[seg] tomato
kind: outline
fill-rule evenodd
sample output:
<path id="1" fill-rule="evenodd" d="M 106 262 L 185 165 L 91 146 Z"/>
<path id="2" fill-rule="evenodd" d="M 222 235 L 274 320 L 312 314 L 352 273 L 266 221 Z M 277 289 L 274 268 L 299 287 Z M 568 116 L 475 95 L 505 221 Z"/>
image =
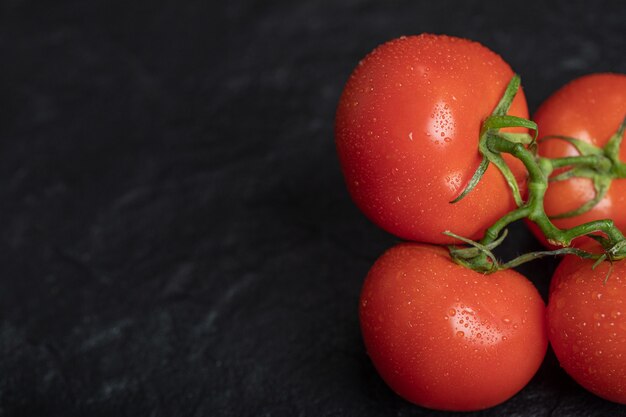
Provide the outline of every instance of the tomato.
<path id="1" fill-rule="evenodd" d="M 551 345 L 563 369 L 583 387 L 599 396 L 612 401 L 626 404 L 626 261 L 619 261 L 614 263 L 612 272 L 605 285 L 604 282 L 610 265 L 606 262 L 592 270 L 593 260 L 583 260 L 574 256 L 566 256 L 554 273 L 550 288 L 547 312 L 547 321 Z"/>
<path id="2" fill-rule="evenodd" d="M 497 168 L 490 166 L 478 186 L 460 202 L 453 204 L 448 203 L 459 195 L 480 164 L 481 158 L 478 152 L 479 131 L 483 120 L 491 114 L 514 73 L 501 57 L 478 43 L 454 37 L 424 34 L 392 40 L 378 47 L 361 61 L 348 80 L 338 105 L 335 128 L 336 146 L 343 174 L 351 197 L 366 216 L 379 226 L 400 238 L 433 243 L 451 243 L 453 239 L 442 234 L 446 230 L 474 239 L 480 238 L 487 227 L 515 207 L 511 191 Z M 524 94 L 520 90 L 508 114 L 527 118 L 528 114 Z M 505 156 L 519 182 L 524 183 L 525 171 L 520 162 Z"/>
<path id="3" fill-rule="evenodd" d="M 534 120 L 537 124 L 540 137 L 556 135 L 575 137 L 600 147 L 604 146 L 617 130 L 626 114 L 626 75 L 605 73 L 584 76 L 565 85 L 546 100 L 535 113 Z M 622 232 L 626 232 L 626 179 L 614 179 L 604 198 L 591 210 L 578 216 L 552 220 L 557 227 L 564 229 L 594 220 L 610 218 Z M 551 216 L 568 212 L 577 208 L 595 197 L 595 193 L 592 180 L 583 178 L 574 178 L 567 180 L 550 183 L 544 201 L 546 213 Z M 540 156 L 553 158 L 578 155 L 575 148 L 563 140 L 553 139 L 540 142 L 538 150 Z M 530 229 L 545 245 L 549 246 L 539 229 L 533 225 Z M 626 161 L 626 145 L 622 145 L 620 151 L 620 160 Z M 577 246 L 583 244 L 588 238 L 575 240 Z"/>
<path id="4" fill-rule="evenodd" d="M 363 338 L 367 351 L 380 375 L 393 390 L 408 401 L 432 409 L 465 411 L 483 409 L 503 402 L 522 389 L 539 368 L 546 351 L 545 306 L 538 292 L 530 282 L 517 272 L 510 270 L 485 275 L 455 264 L 450 258 L 447 250 L 439 246 L 411 243 L 404 243 L 391 248 L 377 260 L 367 275 L 360 298 L 360 320 Z"/>

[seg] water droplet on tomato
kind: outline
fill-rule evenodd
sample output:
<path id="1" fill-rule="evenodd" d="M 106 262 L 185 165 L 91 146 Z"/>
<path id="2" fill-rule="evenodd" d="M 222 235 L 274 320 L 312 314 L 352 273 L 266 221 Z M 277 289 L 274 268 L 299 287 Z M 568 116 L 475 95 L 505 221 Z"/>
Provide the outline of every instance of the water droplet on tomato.
<path id="1" fill-rule="evenodd" d="M 457 337 L 464 337 L 465 333 L 462 331 L 457 331 L 456 334 Z"/>
<path id="2" fill-rule="evenodd" d="M 502 322 L 506 324 L 510 324 L 511 323 L 511 319 L 507 316 L 505 316 L 502 318 Z"/>

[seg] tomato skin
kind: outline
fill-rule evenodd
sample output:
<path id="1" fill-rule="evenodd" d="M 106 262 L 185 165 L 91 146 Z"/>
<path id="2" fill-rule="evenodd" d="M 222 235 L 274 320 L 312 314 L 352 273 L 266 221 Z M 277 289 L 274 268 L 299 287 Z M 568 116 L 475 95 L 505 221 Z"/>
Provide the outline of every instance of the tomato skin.
<path id="1" fill-rule="evenodd" d="M 363 287 L 360 300 L 360 322 L 365 346 L 379 374 L 394 391 L 410 402 L 433 409 L 456 411 L 478 410 L 496 405 L 506 400 L 522 389 L 535 373 L 543 360 L 547 346 L 544 303 L 533 285 L 519 273 L 510 270 L 484 275 L 453 263 L 446 249 L 425 244 L 405 243 L 391 248 L 378 259 L 369 272 Z"/>
<path id="2" fill-rule="evenodd" d="M 610 265 L 605 262 L 592 271 L 593 260 L 583 260 L 574 256 L 566 256 L 555 271 L 551 282 L 547 315 L 550 342 L 563 369 L 575 380 L 586 389 L 601 397 L 611 401 L 626 404 L 626 261 L 614 262 L 613 270 L 605 286 L 603 283 Z"/>
<path id="3" fill-rule="evenodd" d="M 490 166 L 478 186 L 460 202 L 453 204 L 448 203 L 459 195 L 475 171 L 481 160 L 478 150 L 479 131 L 483 121 L 495 108 L 513 74 L 511 68 L 496 54 L 478 43 L 454 37 L 423 34 L 395 39 L 378 47 L 361 61 L 348 80 L 338 105 L 335 128 L 336 147 L 347 187 L 355 203 L 370 220 L 390 233 L 405 239 L 433 243 L 452 243 L 453 239 L 442 234 L 446 230 L 474 239 L 482 237 L 484 230 L 500 217 L 515 207 L 511 192 L 497 168 Z M 526 118 L 528 114 L 524 93 L 520 90 L 508 113 Z M 526 174 L 521 162 L 504 155 L 522 188 Z"/>
<path id="4" fill-rule="evenodd" d="M 601 73 L 584 76 L 574 80 L 558 90 L 541 105 L 534 116 L 534 120 L 537 124 L 540 137 L 555 135 L 569 136 L 581 139 L 600 147 L 604 146 L 615 132 L 626 115 L 626 75 L 620 74 Z M 578 216 L 553 220 L 554 225 L 562 229 L 567 229 L 589 221 L 610 218 L 622 232 L 626 232 L 626 179 L 614 179 L 605 197 L 591 210 Z M 574 210 L 593 198 L 595 194 L 592 181 L 583 177 L 550 183 L 544 199 L 545 212 L 550 216 Z M 564 141 L 555 139 L 540 142 L 538 149 L 539 155 L 552 158 L 577 155 L 575 149 Z M 545 246 L 550 247 L 537 226 L 533 225 L 529 228 Z M 626 146 L 622 145 L 620 151 L 620 161 L 626 161 Z M 588 238 L 575 239 L 575 247 L 588 242 Z"/>

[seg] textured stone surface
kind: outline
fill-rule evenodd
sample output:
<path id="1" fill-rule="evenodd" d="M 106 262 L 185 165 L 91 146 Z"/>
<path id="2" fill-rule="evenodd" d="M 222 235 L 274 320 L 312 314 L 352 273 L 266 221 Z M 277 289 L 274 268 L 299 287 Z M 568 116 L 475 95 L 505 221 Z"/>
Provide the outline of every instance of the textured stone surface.
<path id="1" fill-rule="evenodd" d="M 166 416 L 451 416 L 415 407 L 394 395 L 377 376 L 360 341 L 356 309 L 359 287 L 371 263 L 396 240 L 368 223 L 351 203 L 344 188 L 334 153 L 332 126 L 335 106 L 343 84 L 360 58 L 378 44 L 396 36 L 424 32 L 446 33 L 476 39 L 502 55 L 522 76 L 531 110 L 560 85 L 581 74 L 599 71 L 626 72 L 624 2 L 557 2 L 350 1 L 338 2 L 202 1 L 6 1 L 0 5 L 0 202 L 0 416 L 77 415 Z M 518 396 L 498 407 L 469 416 L 600 416 L 625 414 L 622 408 L 592 396 L 570 381 L 550 354 L 536 377 Z M 538 246 L 520 225 L 501 253 L 506 257 Z M 522 268 L 545 294 L 554 261 L 546 260 Z"/>

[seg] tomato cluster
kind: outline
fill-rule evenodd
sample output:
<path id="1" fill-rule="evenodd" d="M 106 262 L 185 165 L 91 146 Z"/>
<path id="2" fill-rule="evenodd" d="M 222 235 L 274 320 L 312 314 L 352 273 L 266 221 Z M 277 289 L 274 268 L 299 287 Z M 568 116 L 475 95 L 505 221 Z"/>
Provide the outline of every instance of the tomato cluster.
<path id="1" fill-rule="evenodd" d="M 337 108 L 335 137 L 339 159 L 349 193 L 362 212 L 377 225 L 400 238 L 421 243 L 402 243 L 386 251 L 369 270 L 361 293 L 359 315 L 364 343 L 371 360 L 384 381 L 403 398 L 425 407 L 444 410 L 480 410 L 503 402 L 523 388 L 540 366 L 550 340 L 563 368 L 583 386 L 606 399 L 626 403 L 626 303 L 626 261 L 614 263 L 609 283 L 604 285 L 607 265 L 591 270 L 592 261 L 568 255 L 553 276 L 548 309 L 529 280 L 511 269 L 485 275 L 453 262 L 447 249 L 437 245 L 455 243 L 444 231 L 478 240 L 489 226 L 516 207 L 511 190 L 500 172 L 490 165 L 473 191 L 456 204 L 449 204 L 462 192 L 482 161 L 477 146 L 482 124 L 494 110 L 514 73 L 501 57 L 476 42 L 448 36 L 424 34 L 396 39 L 379 46 L 361 61 L 348 80 Z M 567 85 L 544 103 L 535 116 L 540 136 L 572 136 L 602 147 L 626 115 L 626 75 L 602 74 L 583 77 Z M 572 210 L 594 196 L 590 178 L 574 178 L 550 184 L 544 201 L 548 215 Z M 617 179 L 595 208 L 585 213 L 563 220 L 556 226 L 569 227 L 595 218 L 612 218 L 620 229 L 626 229 L 626 180 Z M 556 139 L 540 142 L 539 153 L 554 158 L 574 155 L 576 151 L 569 142 Z M 517 159 L 505 155 L 504 159 L 523 193 L 526 186 L 526 169 Z M 524 94 L 520 90 L 508 110 L 509 116 L 529 117 Z"/>

